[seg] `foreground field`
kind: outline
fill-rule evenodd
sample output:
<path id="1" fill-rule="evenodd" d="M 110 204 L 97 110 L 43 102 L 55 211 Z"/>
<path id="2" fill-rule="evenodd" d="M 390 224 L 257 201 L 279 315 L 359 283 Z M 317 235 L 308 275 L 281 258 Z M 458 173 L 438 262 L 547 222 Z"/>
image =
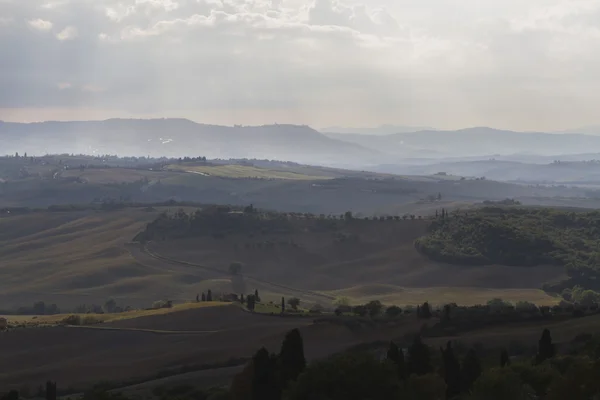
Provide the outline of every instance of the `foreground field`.
<path id="1" fill-rule="evenodd" d="M 15 330 L 1 334 L 0 351 L 4 356 L 0 359 L 0 386 L 8 387 L 26 384 L 36 387 L 50 376 L 64 387 L 82 388 L 99 381 L 121 381 L 125 378 L 143 378 L 152 379 L 160 371 L 188 366 L 217 365 L 232 358 L 249 357 L 262 345 L 273 351 L 277 351 L 284 334 L 292 328 L 300 328 L 305 339 L 307 357 L 312 359 L 324 356 L 362 342 L 388 337 L 391 332 L 353 332 L 342 326 L 314 325 L 310 318 L 281 318 L 248 313 L 235 306 L 192 309 L 169 314 L 149 316 L 119 321 L 102 325 L 115 329 L 75 328 L 63 327 Z M 417 325 L 408 325 L 405 329 L 416 329 Z M 180 332 L 160 333 L 166 329 Z"/>

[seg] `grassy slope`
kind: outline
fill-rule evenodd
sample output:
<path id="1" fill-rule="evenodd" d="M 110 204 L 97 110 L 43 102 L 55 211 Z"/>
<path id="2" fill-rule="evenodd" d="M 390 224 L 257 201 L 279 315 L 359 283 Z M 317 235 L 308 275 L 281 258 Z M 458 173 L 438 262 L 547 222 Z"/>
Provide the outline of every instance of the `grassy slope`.
<path id="1" fill-rule="evenodd" d="M 209 176 L 233 178 L 250 178 L 273 179 L 304 180 L 311 180 L 328 179 L 328 176 L 316 175 L 308 175 L 291 171 L 275 170 L 255 167 L 251 166 L 233 165 L 205 166 L 183 165 L 172 164 L 164 168 L 168 170 L 182 171 Z"/>
<path id="2" fill-rule="evenodd" d="M 152 249 L 161 255 L 177 260 L 189 261 L 225 271 L 231 262 L 239 261 L 244 264 L 243 273 L 251 276 L 269 280 L 301 289 L 320 291 L 331 296 L 348 296 L 356 303 L 374 299 L 397 304 L 415 304 L 427 300 L 439 305 L 453 300 L 461 304 L 472 304 L 483 303 L 494 297 L 505 297 L 514 301 L 525 300 L 551 304 L 557 300 L 539 290 L 542 283 L 563 276 L 563 269 L 559 267 L 540 266 L 527 269 L 495 265 L 485 267 L 453 266 L 434 262 L 419 254 L 413 246 L 413 241 L 425 233 L 428 221 L 400 221 L 368 222 L 360 220 L 345 226 L 343 230 L 346 234 L 355 235 L 359 238 L 357 242 L 338 243 L 331 233 L 299 233 L 281 236 L 262 235 L 255 237 L 232 235 L 223 240 L 204 237 L 177 240 L 152 244 Z M 270 248 L 246 248 L 247 244 L 267 241 L 277 243 L 281 241 L 294 242 L 298 247 L 277 244 Z M 279 301 L 278 296 L 269 296 L 268 300 Z"/>
<path id="3" fill-rule="evenodd" d="M 123 245 L 161 211 L 147 212 L 137 209 L 131 209 L 115 212 L 91 212 L 35 213 L 0 219 L 0 303 L 5 308 L 30 304 L 37 300 L 63 305 L 67 303 L 78 304 L 103 301 L 110 296 L 117 298 L 128 297 L 129 305 L 140 306 L 149 306 L 146 299 L 143 304 L 136 304 L 136 297 L 147 297 L 148 292 L 158 295 L 168 282 L 160 282 L 164 271 L 138 264 Z"/>

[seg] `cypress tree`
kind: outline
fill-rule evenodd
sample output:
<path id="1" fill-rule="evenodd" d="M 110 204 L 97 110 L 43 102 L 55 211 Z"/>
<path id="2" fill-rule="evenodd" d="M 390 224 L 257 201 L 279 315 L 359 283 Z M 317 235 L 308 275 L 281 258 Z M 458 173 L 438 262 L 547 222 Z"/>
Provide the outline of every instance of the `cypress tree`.
<path id="1" fill-rule="evenodd" d="M 252 393 L 251 400 L 279 400 L 281 397 L 281 392 L 279 383 L 277 377 L 277 358 L 273 355 L 269 355 L 268 351 L 263 347 L 255 354 L 252 360 L 253 366 Z"/>
<path id="2" fill-rule="evenodd" d="M 417 335 L 408 350 L 408 371 L 409 375 L 415 374 L 418 375 L 425 375 L 432 371 L 430 356 L 430 352 L 428 346 L 423 343 L 421 339 L 420 335 Z"/>
<path id="3" fill-rule="evenodd" d="M 474 382 L 478 379 L 482 372 L 482 369 L 480 361 L 474 349 L 470 349 L 467 353 L 463 361 L 462 370 L 463 392 L 469 392 Z"/>
<path id="4" fill-rule="evenodd" d="M 240 295 L 240 303 L 243 304 L 245 303 L 245 301 L 243 293 Z"/>
<path id="5" fill-rule="evenodd" d="M 281 312 L 284 313 L 285 311 L 285 300 L 283 296 L 281 299 Z"/>
<path id="6" fill-rule="evenodd" d="M 544 361 L 553 357 L 555 353 L 555 350 L 550 333 L 549 329 L 544 329 L 541 337 L 538 343 L 538 353 L 536 359 L 537 363 L 540 363 Z"/>
<path id="7" fill-rule="evenodd" d="M 510 359 L 508 353 L 506 349 L 503 349 L 501 353 L 500 362 L 501 367 L 503 368 L 510 365 Z"/>
<path id="8" fill-rule="evenodd" d="M 432 317 L 430 306 L 428 302 L 424 302 L 420 310 L 421 312 L 421 317 L 427 319 L 428 319 Z"/>
<path id="9" fill-rule="evenodd" d="M 247 296 L 246 301 L 248 310 L 253 311 L 254 311 L 255 307 L 255 299 L 254 295 L 251 294 Z"/>
<path id="10" fill-rule="evenodd" d="M 212 293 L 210 289 L 207 292 L 206 301 L 211 302 L 212 300 Z"/>
<path id="11" fill-rule="evenodd" d="M 450 340 L 447 343 L 446 349 L 441 348 L 444 371 L 444 378 L 446 385 L 446 399 L 453 399 L 460 395 L 461 391 L 461 382 L 460 365 L 458 360 L 455 355 Z"/>
<path id="12" fill-rule="evenodd" d="M 201 300 L 202 302 L 206 301 L 206 294 L 205 296 L 204 291 L 201 296 Z"/>
<path id="13" fill-rule="evenodd" d="M 255 289 L 255 294 L 254 292 L 255 300 L 256 302 L 260 302 L 260 299 L 259 294 L 257 289 Z"/>
<path id="14" fill-rule="evenodd" d="M 305 368 L 306 366 L 306 360 L 304 354 L 303 340 L 298 329 L 294 329 L 287 333 L 283 341 L 279 357 L 280 365 L 282 387 L 284 388 L 291 382 L 295 381 Z"/>
<path id="15" fill-rule="evenodd" d="M 46 394 L 45 396 L 46 400 L 56 400 L 57 398 L 56 388 L 56 384 L 55 382 L 47 381 L 46 386 Z"/>
<path id="16" fill-rule="evenodd" d="M 404 358 L 404 353 L 398 347 L 394 342 L 390 342 L 390 346 L 387 352 L 387 359 L 394 363 L 397 368 L 399 380 L 404 380 L 407 376 L 406 366 Z"/>

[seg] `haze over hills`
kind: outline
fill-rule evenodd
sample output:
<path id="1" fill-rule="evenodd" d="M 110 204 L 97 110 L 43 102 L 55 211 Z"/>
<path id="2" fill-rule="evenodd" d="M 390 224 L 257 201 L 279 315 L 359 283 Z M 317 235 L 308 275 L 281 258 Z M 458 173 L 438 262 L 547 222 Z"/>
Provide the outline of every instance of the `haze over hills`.
<path id="1" fill-rule="evenodd" d="M 432 175 L 441 173 L 463 177 L 479 177 L 484 176 L 488 179 L 503 181 L 509 181 L 533 183 L 588 184 L 600 184 L 600 162 L 597 161 L 600 157 L 592 157 L 585 161 L 556 161 L 540 164 L 498 159 L 443 162 L 416 165 L 404 164 L 393 164 L 381 165 L 370 168 L 375 172 L 409 175 Z"/>
<path id="2" fill-rule="evenodd" d="M 429 152 L 431 158 L 452 157 L 468 157 L 479 155 L 499 154 L 504 155 L 516 154 L 529 155 L 547 155 L 588 153 L 590 149 L 600 146 L 600 137 L 581 134 L 557 134 L 538 132 L 518 132 L 501 130 L 485 127 L 477 127 L 451 131 L 435 131 L 431 130 L 379 136 L 354 134 L 347 134 L 327 133 L 329 137 L 354 143 L 366 147 L 400 157 L 421 157 Z"/>
<path id="3" fill-rule="evenodd" d="M 379 159 L 381 155 L 378 151 L 328 137 L 307 126 L 292 125 L 238 126 L 233 127 L 201 124 L 185 119 L 111 119 L 102 121 L 23 123 L 0 122 L 0 135 L 3 153 L 8 154 L 16 152 L 33 154 L 62 153 L 109 154 L 165 157 L 195 156 L 199 154 L 212 158 L 237 158 L 278 159 L 309 163 L 320 163 L 324 160 L 339 162 L 349 159 L 360 159 L 368 162 Z"/>
<path id="4" fill-rule="evenodd" d="M 409 129 L 389 125 L 363 130 L 364 134 L 356 133 L 322 133 L 306 125 L 226 126 L 202 124 L 185 119 L 111 119 L 102 121 L 83 121 L 24 123 L 0 122 L 0 138 L 4 154 L 25 153 L 37 155 L 62 153 L 109 154 L 163 157 L 202 156 L 214 158 L 276 159 L 311 164 L 366 169 L 375 165 L 430 164 L 452 159 L 456 161 L 502 158 L 506 160 L 542 164 L 558 160 L 581 161 L 595 159 L 581 154 L 589 154 L 591 149 L 600 148 L 600 136 L 580 134 L 563 134 L 536 132 L 515 132 L 482 127 L 448 131 L 427 130 L 389 134 L 377 134 L 386 130 Z"/>

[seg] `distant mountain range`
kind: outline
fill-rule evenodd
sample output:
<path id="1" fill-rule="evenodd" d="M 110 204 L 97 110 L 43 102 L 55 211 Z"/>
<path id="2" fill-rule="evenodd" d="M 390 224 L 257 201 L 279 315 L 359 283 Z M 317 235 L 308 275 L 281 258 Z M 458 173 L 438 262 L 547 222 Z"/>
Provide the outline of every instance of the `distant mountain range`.
<path id="1" fill-rule="evenodd" d="M 389 135 L 399 133 L 404 133 L 421 131 L 428 130 L 435 130 L 434 128 L 428 127 L 401 126 L 385 124 L 378 127 L 355 128 L 349 127 L 332 127 L 320 129 L 320 132 L 327 133 L 359 134 L 362 135 Z"/>
<path id="2" fill-rule="evenodd" d="M 328 137 L 308 126 L 290 125 L 238 126 L 233 127 L 201 124 L 185 119 L 112 119 L 101 121 L 24 123 L 0 122 L 0 150 L 5 154 L 29 152 L 31 154 L 60 153 L 111 154 L 145 156 L 206 156 L 210 158 L 248 158 L 288 160 L 306 163 L 321 164 L 325 162 L 344 162 L 349 159 L 373 162 L 381 158 L 382 154 L 376 150 L 365 148 L 360 145 Z"/>
<path id="3" fill-rule="evenodd" d="M 353 168 L 383 164 L 430 164 L 453 158 L 457 160 L 501 156 L 514 161 L 546 163 L 548 157 L 558 155 L 556 159 L 577 161 L 582 159 L 573 155 L 600 151 L 600 136 L 593 135 L 503 131 L 485 127 L 471 128 L 453 131 L 426 130 L 391 134 L 323 133 L 304 125 L 227 126 L 201 124 L 185 119 L 110 119 L 103 121 L 21 123 L 0 122 L 0 153 L 6 154 L 27 152 L 31 154 L 59 153 L 112 154 L 146 156 L 205 156 L 211 158 L 245 158 L 286 160 L 309 164 L 346 166 Z M 403 127 L 383 126 L 377 133 L 386 129 L 395 130 Z"/>
<path id="4" fill-rule="evenodd" d="M 589 126 L 572 129 L 567 130 L 555 131 L 555 133 L 577 133 L 591 135 L 600 135 L 600 125 L 596 125 L 598 126 Z"/>
<path id="5" fill-rule="evenodd" d="M 600 149 L 600 136 L 596 136 L 580 134 L 557 134 L 537 132 L 519 132 L 499 130 L 486 127 L 477 127 L 452 131 L 436 131 L 428 130 L 416 132 L 376 136 L 371 135 L 328 133 L 328 137 L 353 143 L 401 158 L 412 157 L 440 158 L 447 157 L 468 157 L 493 154 L 504 155 L 514 154 L 527 155 L 544 155 L 589 153 L 591 149 Z"/>

